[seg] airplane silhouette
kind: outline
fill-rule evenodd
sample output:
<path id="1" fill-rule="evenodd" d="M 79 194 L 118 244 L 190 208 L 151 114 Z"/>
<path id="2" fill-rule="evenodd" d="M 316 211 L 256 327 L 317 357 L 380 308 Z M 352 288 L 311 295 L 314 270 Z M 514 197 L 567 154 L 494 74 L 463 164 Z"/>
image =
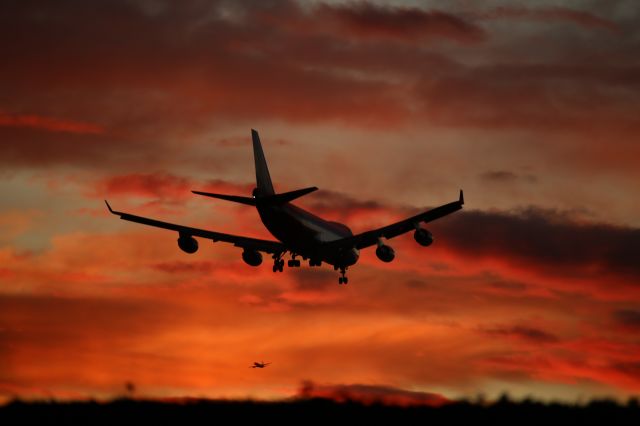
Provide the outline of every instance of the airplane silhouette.
<path id="1" fill-rule="evenodd" d="M 464 203 L 463 190 L 459 194 L 459 199 L 387 226 L 354 235 L 346 225 L 325 220 L 292 204 L 290 202 L 319 188 L 312 187 L 281 193 L 275 193 L 258 133 L 252 129 L 252 136 L 257 186 L 250 197 L 191 191 L 196 194 L 256 207 L 263 224 L 278 241 L 265 240 L 234 235 L 174 224 L 113 210 L 105 199 L 109 212 L 125 220 L 179 232 L 177 242 L 180 249 L 187 253 L 195 253 L 198 249 L 197 237 L 233 244 L 243 249 L 242 260 L 250 266 L 258 266 L 263 262 L 262 252 L 272 256 L 273 262 L 272 272 L 284 272 L 284 255 L 288 252 L 292 255 L 287 264 L 291 268 L 300 266 L 299 256 L 313 267 L 321 266 L 324 261 L 340 271 L 339 284 L 347 284 L 346 270 L 357 263 L 360 250 L 372 246 L 377 246 L 376 255 L 382 262 L 391 262 L 395 257 L 394 249 L 383 241 L 414 230 L 414 241 L 423 246 L 430 246 L 434 240 L 432 233 L 421 227 L 421 223 L 433 221 L 461 209 Z"/>
<path id="2" fill-rule="evenodd" d="M 265 363 L 264 361 L 260 362 L 254 362 L 252 366 L 249 367 L 252 368 L 264 368 L 272 363 L 270 362 Z"/>

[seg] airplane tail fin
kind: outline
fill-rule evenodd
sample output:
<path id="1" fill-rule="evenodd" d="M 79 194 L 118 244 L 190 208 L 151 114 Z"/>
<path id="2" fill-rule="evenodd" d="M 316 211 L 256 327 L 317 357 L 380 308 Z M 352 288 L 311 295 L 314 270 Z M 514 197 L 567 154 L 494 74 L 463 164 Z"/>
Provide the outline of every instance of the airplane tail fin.
<path id="1" fill-rule="evenodd" d="M 198 191 L 191 191 L 195 194 L 211 197 L 244 204 L 254 206 L 258 204 L 285 204 L 318 189 L 317 187 L 310 187 L 278 194 L 275 193 L 270 176 L 257 130 L 251 129 L 255 164 L 257 189 L 254 190 L 253 197 L 249 197 L 221 194 Z"/>
<path id="2" fill-rule="evenodd" d="M 255 196 L 270 196 L 275 194 L 268 168 L 258 133 L 255 129 L 251 129 L 255 165 L 257 189 Z"/>

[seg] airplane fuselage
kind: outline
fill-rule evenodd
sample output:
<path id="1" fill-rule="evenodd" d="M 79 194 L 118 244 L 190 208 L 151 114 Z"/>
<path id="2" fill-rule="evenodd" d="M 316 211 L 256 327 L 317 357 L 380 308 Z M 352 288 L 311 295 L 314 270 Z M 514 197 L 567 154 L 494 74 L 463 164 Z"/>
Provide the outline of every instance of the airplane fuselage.
<path id="1" fill-rule="evenodd" d="M 352 231 L 344 224 L 328 221 L 290 203 L 279 205 L 270 204 L 266 205 L 257 204 L 257 208 L 262 222 L 272 235 L 287 246 L 291 247 L 291 251 L 306 258 L 323 261 L 332 265 L 343 266 L 350 266 L 356 263 L 359 257 L 359 251 L 354 248 L 338 253 L 324 249 L 324 245 L 332 241 L 336 241 L 353 235 Z"/>

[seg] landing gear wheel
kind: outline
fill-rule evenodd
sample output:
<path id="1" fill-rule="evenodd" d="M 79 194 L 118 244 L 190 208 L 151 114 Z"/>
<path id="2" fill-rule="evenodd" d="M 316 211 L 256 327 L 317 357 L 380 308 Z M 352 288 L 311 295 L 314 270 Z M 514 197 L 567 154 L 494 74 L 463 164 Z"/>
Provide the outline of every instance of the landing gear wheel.
<path id="1" fill-rule="evenodd" d="M 300 260 L 294 259 L 291 259 L 290 261 L 289 259 L 287 263 L 288 267 L 300 267 Z"/>
<path id="2" fill-rule="evenodd" d="M 339 278 L 339 284 L 348 284 L 348 279 L 345 274 L 346 274 L 346 267 L 340 267 L 340 271 L 341 275 Z"/>
<path id="3" fill-rule="evenodd" d="M 284 260 L 278 257 L 274 256 L 274 264 L 272 268 L 273 272 L 283 272 L 284 264 L 285 263 Z"/>

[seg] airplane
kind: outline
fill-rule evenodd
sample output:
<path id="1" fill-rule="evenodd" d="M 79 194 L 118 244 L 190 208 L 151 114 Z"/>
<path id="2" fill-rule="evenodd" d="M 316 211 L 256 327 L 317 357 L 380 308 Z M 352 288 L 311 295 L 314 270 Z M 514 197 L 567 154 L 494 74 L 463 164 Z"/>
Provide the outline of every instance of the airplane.
<path id="1" fill-rule="evenodd" d="M 264 361 L 260 362 L 254 362 L 252 366 L 249 367 L 252 368 L 264 368 L 272 363 L 270 362 L 265 363 Z"/>
<path id="2" fill-rule="evenodd" d="M 285 262 L 283 258 L 288 251 L 291 256 L 287 263 L 289 268 L 300 267 L 301 263 L 298 257 L 309 261 L 309 267 L 319 267 L 324 262 L 340 271 L 339 284 L 348 284 L 347 269 L 358 262 L 361 249 L 376 245 L 376 255 L 383 262 L 391 262 L 395 257 L 395 250 L 384 241 L 412 231 L 415 241 L 422 246 L 430 246 L 434 240 L 432 233 L 420 225 L 433 221 L 461 209 L 464 203 L 463 190 L 459 191 L 459 199 L 389 225 L 354 235 L 347 225 L 325 220 L 291 203 L 295 199 L 317 190 L 315 186 L 277 194 L 273 186 L 258 131 L 251 129 L 256 178 L 256 186 L 251 197 L 204 192 L 193 190 L 194 194 L 243 204 L 255 207 L 264 225 L 277 241 L 252 238 L 196 228 L 170 223 L 113 210 L 105 199 L 109 212 L 127 221 L 170 230 L 178 233 L 177 244 L 182 251 L 191 254 L 198 250 L 198 242 L 194 237 L 229 243 L 243 249 L 242 261 L 255 268 L 263 262 L 262 252 L 273 258 L 272 272 L 283 272 Z"/>

